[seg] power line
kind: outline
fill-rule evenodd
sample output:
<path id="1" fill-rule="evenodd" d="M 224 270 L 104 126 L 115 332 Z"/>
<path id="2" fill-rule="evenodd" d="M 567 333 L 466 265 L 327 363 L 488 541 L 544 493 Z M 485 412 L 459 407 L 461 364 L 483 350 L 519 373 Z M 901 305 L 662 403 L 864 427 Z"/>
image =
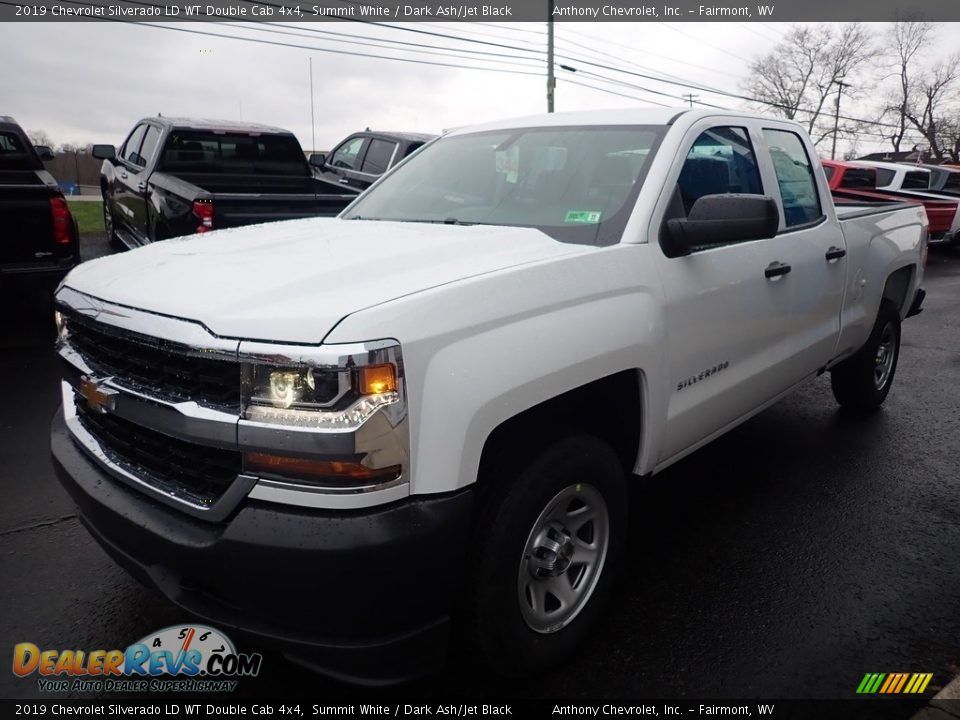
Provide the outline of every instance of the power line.
<path id="1" fill-rule="evenodd" d="M 690 62 L 658 53 L 654 53 L 645 49 L 643 52 L 648 55 L 701 70 L 712 72 L 725 75 L 736 78 L 740 78 L 740 75 Z M 634 52 L 638 52 L 636 48 L 607 38 L 603 38 L 582 31 L 578 31 L 578 36 L 590 39 Z M 602 54 L 617 60 L 623 61 L 625 58 L 620 58 L 599 50 L 591 49 L 592 52 Z M 589 49 L 584 45 L 570 40 L 566 40 L 567 43 L 578 45 L 579 47 Z"/>
<path id="2" fill-rule="evenodd" d="M 367 36 L 357 36 L 358 40 L 348 34 L 313 29 L 313 32 L 329 34 L 337 37 L 317 39 L 321 41 L 387 49 L 399 52 L 417 53 L 426 55 L 451 57 L 451 53 L 458 53 L 454 56 L 464 59 L 498 63 L 532 69 L 540 67 L 540 65 L 525 64 L 508 61 L 514 59 L 535 62 L 534 58 L 524 56 L 465 49 L 433 46 L 424 44 L 385 39 L 381 40 Z M 313 36 L 256 25 L 238 24 L 227 22 L 211 22 L 212 25 L 218 25 L 240 30 L 282 35 L 308 39 Z M 294 28 L 295 26 L 277 24 L 277 27 Z M 395 47 L 394 43 L 415 48 Z M 485 57 L 476 57 L 477 53 Z M 338 39 L 341 37 L 350 39 Z"/>
<path id="3" fill-rule="evenodd" d="M 751 61 L 742 56 L 721 47 L 712 44 L 684 30 L 675 27 L 670 23 L 664 22 L 660 24 L 667 28 L 694 40 L 694 41 L 743 61 L 748 63 Z"/>
<path id="4" fill-rule="evenodd" d="M 557 78 L 563 82 L 583 87 L 589 89 L 604 93 L 634 100 L 641 102 L 664 107 L 672 107 L 667 104 L 626 94 L 580 82 L 565 76 Z"/>

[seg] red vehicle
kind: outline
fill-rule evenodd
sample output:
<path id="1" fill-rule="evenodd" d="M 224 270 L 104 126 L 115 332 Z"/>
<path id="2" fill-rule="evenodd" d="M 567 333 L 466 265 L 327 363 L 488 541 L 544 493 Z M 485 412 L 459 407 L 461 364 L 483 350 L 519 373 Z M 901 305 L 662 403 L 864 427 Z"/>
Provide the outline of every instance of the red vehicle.
<path id="1" fill-rule="evenodd" d="M 955 242 L 960 228 L 960 201 L 947 198 L 939 199 L 921 197 L 902 192 L 876 189 L 876 171 L 872 168 L 852 165 L 844 162 L 824 160 L 822 162 L 831 192 L 838 204 L 846 202 L 906 202 L 924 205 L 929 221 L 929 243 L 934 244 L 945 244 Z"/>

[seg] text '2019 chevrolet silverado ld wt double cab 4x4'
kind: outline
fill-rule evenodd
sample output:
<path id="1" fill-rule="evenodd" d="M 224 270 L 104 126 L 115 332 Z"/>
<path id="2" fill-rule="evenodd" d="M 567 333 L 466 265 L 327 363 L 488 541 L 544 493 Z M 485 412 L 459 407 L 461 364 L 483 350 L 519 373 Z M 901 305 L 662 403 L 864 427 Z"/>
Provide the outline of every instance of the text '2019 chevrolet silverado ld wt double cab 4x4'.
<path id="1" fill-rule="evenodd" d="M 63 406 L 51 429 L 54 464 L 91 531 L 118 562 L 199 617 L 283 644 L 289 656 L 332 674 L 367 681 L 400 680 L 440 664 L 451 625 L 459 643 L 507 675 L 532 672 L 567 656 L 599 618 L 624 555 L 628 477 L 653 475 L 770 405 L 803 381 L 828 369 L 840 404 L 873 409 L 885 400 L 897 366 L 901 320 L 919 309 L 927 220 L 920 206 L 846 207 L 839 218 L 813 147 L 803 131 L 793 123 L 738 114 L 634 110 L 552 115 L 452 131 L 400 164 L 337 218 L 296 221 L 175 240 L 84 264 L 70 274 L 58 294 L 59 352 L 64 361 Z"/>

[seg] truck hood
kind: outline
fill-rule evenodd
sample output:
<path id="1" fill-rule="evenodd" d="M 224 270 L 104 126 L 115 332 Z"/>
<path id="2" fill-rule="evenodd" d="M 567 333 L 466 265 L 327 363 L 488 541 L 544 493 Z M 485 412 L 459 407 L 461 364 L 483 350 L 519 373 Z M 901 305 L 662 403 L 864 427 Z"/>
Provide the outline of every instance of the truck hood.
<path id="1" fill-rule="evenodd" d="M 319 343 L 341 319 L 350 314 L 410 294 L 471 277 L 522 264 L 588 251 L 590 247 L 559 243 L 536 229 L 486 226 L 461 226 L 316 218 L 246 227 L 163 241 L 136 250 L 83 263 L 68 275 L 65 284 L 77 291 L 118 304 L 202 323 L 218 336 L 297 343 Z"/>

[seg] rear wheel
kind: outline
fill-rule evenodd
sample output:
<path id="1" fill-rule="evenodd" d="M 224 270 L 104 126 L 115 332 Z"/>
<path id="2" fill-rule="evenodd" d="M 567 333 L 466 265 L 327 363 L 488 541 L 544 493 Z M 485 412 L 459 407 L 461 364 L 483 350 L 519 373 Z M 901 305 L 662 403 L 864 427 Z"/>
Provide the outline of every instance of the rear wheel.
<path id="1" fill-rule="evenodd" d="M 883 300 L 873 329 L 866 343 L 855 355 L 839 364 L 831 370 L 831 385 L 836 400 L 843 406 L 866 411 L 878 409 L 887 397 L 895 375 L 899 354 L 901 327 L 900 316 L 896 306 L 890 300 Z"/>
<path id="2" fill-rule="evenodd" d="M 469 586 L 467 628 L 474 647 L 491 670 L 518 678 L 562 661 L 576 650 L 600 615 L 609 597 L 622 554 L 627 522 L 627 496 L 623 470 L 612 448 L 592 436 L 575 436 L 562 440 L 546 450 L 489 497 L 475 546 L 475 572 Z"/>

